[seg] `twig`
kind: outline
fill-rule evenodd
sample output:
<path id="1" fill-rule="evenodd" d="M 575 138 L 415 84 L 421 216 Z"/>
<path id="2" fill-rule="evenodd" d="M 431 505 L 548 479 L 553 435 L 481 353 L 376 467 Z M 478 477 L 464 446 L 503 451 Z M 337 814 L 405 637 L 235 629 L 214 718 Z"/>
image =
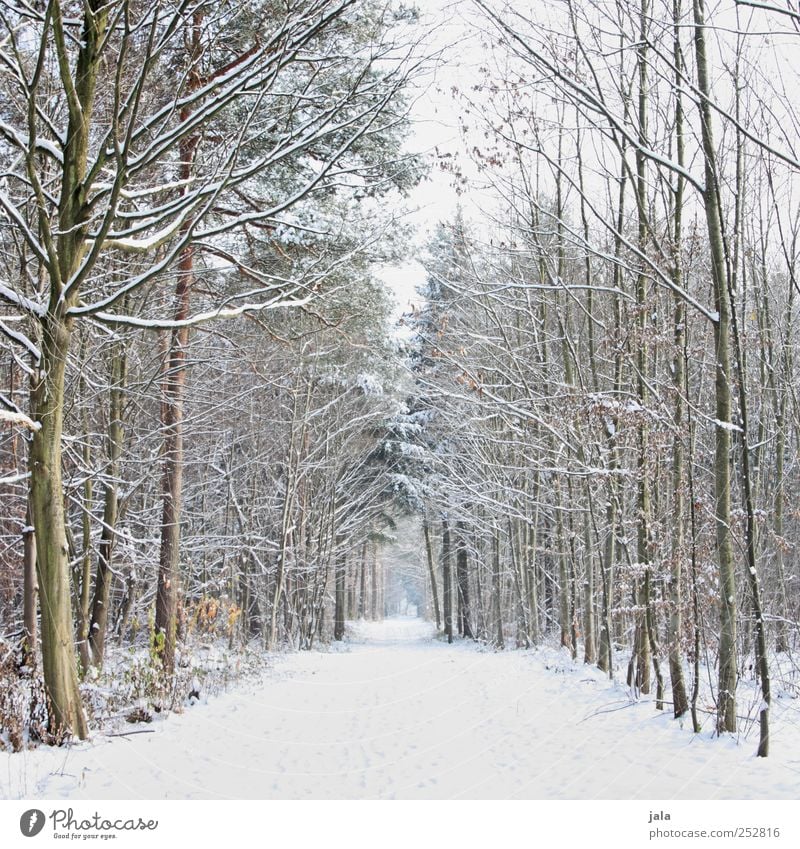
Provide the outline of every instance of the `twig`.
<path id="1" fill-rule="evenodd" d="M 105 736 L 110 737 L 126 737 L 138 734 L 151 733 L 155 733 L 155 729 L 142 729 L 128 732 L 106 733 L 105 732 Z"/>

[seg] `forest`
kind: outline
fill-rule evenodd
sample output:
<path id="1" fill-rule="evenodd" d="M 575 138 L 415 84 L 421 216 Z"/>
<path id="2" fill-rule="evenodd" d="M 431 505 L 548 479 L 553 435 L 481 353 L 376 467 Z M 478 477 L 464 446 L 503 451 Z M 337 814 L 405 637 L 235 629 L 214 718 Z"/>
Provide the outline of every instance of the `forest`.
<path id="1" fill-rule="evenodd" d="M 532 4 L 471 0 L 445 9 L 459 19 L 459 45 L 431 38 L 427 7 L 385 0 L 30 0 L 0 0 L 0 748 L 11 751 L 90 738 L 113 713 L 143 720 L 181 707 L 191 694 L 277 653 L 313 651 L 347 640 L 353 620 L 377 621 L 411 607 L 434 624 L 436 646 L 462 642 L 505 653 L 548 645 L 624 684 L 631 699 L 653 695 L 653 707 L 717 738 L 758 727 L 757 755 L 769 756 L 774 701 L 798 699 L 800 426 L 797 347 L 800 132 L 795 62 L 800 14 L 784 0 L 545 0 Z M 429 97 L 446 99 L 459 118 L 446 139 L 429 144 L 416 115 Z M 453 191 L 451 214 L 424 229 L 410 213 L 421 186 Z M 382 269 L 419 269 L 418 293 L 401 317 Z M 469 82 L 447 75 L 459 49 Z M 215 665 L 197 660 L 211 646 L 224 659 Z"/>

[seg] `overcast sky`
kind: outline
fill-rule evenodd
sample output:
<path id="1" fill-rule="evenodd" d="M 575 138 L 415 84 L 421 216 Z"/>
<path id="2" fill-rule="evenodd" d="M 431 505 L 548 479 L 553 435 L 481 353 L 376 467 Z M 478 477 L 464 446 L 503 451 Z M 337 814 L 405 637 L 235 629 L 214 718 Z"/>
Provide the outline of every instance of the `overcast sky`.
<path id="1" fill-rule="evenodd" d="M 422 50 L 428 54 L 439 54 L 439 58 L 425 78 L 411 109 L 413 128 L 407 149 L 429 156 L 431 160 L 430 174 L 412 193 L 408 203 L 410 211 L 408 218 L 415 230 L 414 243 L 420 249 L 438 222 L 450 220 L 458 203 L 469 207 L 470 197 L 459 196 L 452 184 L 451 175 L 440 168 L 439 162 L 456 160 L 466 166 L 468 162 L 458 127 L 459 102 L 453 93 L 453 86 L 465 91 L 473 83 L 480 55 L 480 40 L 468 24 L 475 6 L 468 0 L 419 0 L 415 3 L 421 14 L 419 30 L 423 38 Z M 397 318 L 409 310 L 411 304 L 420 302 L 415 288 L 424 282 L 424 269 L 415 259 L 398 266 L 383 266 L 379 273 L 393 292 L 398 304 Z"/>

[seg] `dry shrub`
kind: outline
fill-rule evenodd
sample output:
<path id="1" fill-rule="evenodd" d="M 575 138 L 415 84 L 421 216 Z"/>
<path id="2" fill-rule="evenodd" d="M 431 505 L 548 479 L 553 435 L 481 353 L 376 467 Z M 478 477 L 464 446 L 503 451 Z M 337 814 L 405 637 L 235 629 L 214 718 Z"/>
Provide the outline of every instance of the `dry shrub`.
<path id="1" fill-rule="evenodd" d="M 0 749 L 15 752 L 42 741 L 53 742 L 47 731 L 48 719 L 44 683 L 36 670 L 25 664 L 25 653 L 21 643 L 0 640 Z"/>
<path id="2" fill-rule="evenodd" d="M 231 637 L 242 610 L 226 596 L 220 599 L 210 596 L 204 597 L 188 605 L 188 620 L 190 624 L 189 631 L 211 637 Z"/>

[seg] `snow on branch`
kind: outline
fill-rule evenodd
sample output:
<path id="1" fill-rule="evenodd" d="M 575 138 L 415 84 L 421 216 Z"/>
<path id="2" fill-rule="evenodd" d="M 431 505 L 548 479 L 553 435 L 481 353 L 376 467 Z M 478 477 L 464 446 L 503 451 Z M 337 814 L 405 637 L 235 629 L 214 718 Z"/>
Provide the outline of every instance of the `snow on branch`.
<path id="1" fill-rule="evenodd" d="M 316 296 L 312 293 L 303 298 L 271 301 L 258 303 L 248 303 L 235 307 L 222 307 L 194 315 L 188 319 L 178 320 L 146 319 L 133 316 L 123 315 L 104 312 L 98 312 L 94 314 L 97 319 L 111 324 L 136 327 L 148 329 L 173 329 L 183 327 L 189 327 L 220 319 L 234 318 L 249 313 L 260 312 L 287 307 L 293 308 L 306 306 Z"/>
<path id="2" fill-rule="evenodd" d="M 38 431 L 41 427 L 40 423 L 35 422 L 26 415 L 24 413 L 0 409 L 0 421 L 6 423 L 20 426 L 34 432 Z"/>
<path id="3" fill-rule="evenodd" d="M 0 478 L 0 485 L 6 486 L 16 484 L 28 479 L 30 475 L 29 471 L 24 473 L 20 473 L 2 478 Z"/>
<path id="4" fill-rule="evenodd" d="M 175 220 L 147 237 L 139 239 L 131 237 L 125 238 L 106 238 L 103 243 L 106 248 L 115 248 L 127 253 L 139 253 L 143 254 L 155 250 L 168 242 L 177 233 L 187 217 L 189 207 L 185 207 Z"/>

